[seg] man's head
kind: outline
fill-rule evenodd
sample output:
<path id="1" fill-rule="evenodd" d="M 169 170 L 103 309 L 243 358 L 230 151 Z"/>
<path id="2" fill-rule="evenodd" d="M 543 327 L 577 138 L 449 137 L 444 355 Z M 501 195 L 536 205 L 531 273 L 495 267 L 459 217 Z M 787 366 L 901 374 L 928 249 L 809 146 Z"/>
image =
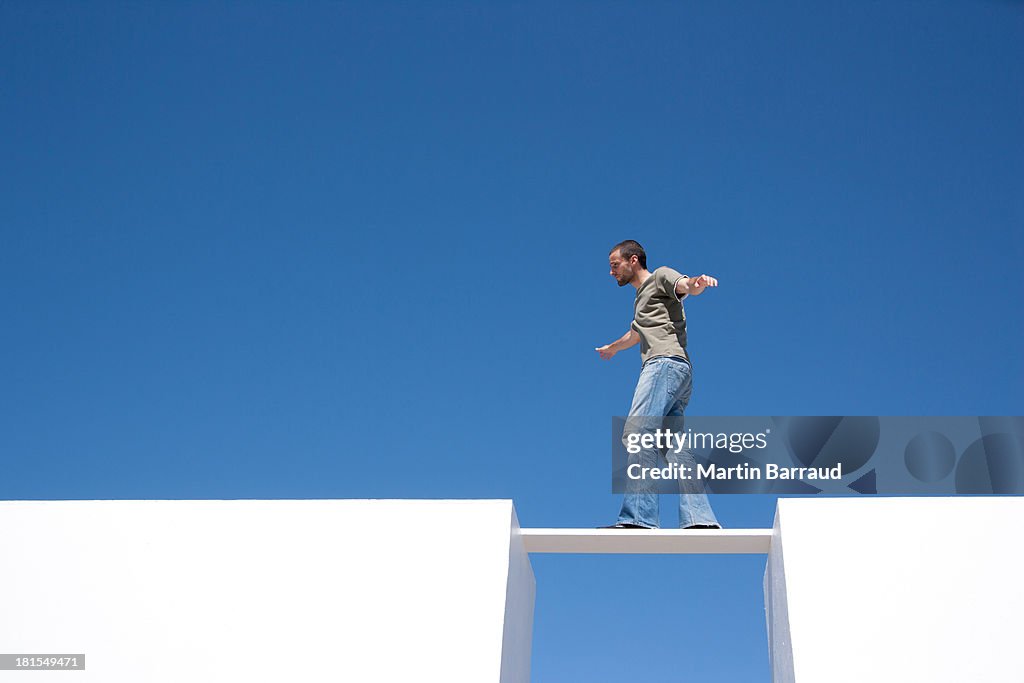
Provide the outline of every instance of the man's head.
<path id="1" fill-rule="evenodd" d="M 634 240 L 627 240 L 615 245 L 609 254 L 610 273 L 616 280 L 621 287 L 631 283 L 638 271 L 646 270 L 646 254 L 642 246 Z"/>

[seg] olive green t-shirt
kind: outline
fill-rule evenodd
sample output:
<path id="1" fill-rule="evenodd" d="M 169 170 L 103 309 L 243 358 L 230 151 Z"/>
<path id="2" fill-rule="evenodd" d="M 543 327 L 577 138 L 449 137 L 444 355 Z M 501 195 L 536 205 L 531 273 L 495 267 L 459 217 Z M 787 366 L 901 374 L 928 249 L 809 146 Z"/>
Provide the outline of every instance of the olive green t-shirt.
<path id="1" fill-rule="evenodd" d="M 678 280 L 687 276 L 681 274 L 671 268 L 663 266 L 655 269 L 650 276 L 640 287 L 637 292 L 634 307 L 634 319 L 630 327 L 640 335 L 641 359 L 643 363 L 652 358 L 664 356 L 677 356 L 689 359 L 686 350 L 686 323 L 682 300 L 688 295 L 676 296 L 675 287 Z"/>

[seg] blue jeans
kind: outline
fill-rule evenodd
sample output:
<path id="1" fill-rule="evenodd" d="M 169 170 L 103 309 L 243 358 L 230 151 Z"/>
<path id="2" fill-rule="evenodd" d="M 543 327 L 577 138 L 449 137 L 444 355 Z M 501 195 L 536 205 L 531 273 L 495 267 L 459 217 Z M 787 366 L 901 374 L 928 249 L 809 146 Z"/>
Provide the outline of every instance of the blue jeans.
<path id="1" fill-rule="evenodd" d="M 630 418 L 647 415 L 650 419 L 637 421 L 651 431 L 662 427 L 662 421 L 665 416 L 681 418 L 690 399 L 692 388 L 692 368 L 686 360 L 674 357 L 656 357 L 643 364 L 629 414 Z M 684 528 L 693 525 L 719 525 L 710 505 L 703 482 L 680 480 L 679 528 Z M 638 490 L 626 492 L 617 522 L 637 525 L 649 528 L 659 528 L 659 494 L 642 491 L 642 487 Z M 642 450 L 634 456 L 630 456 L 629 463 L 638 462 L 645 467 L 660 467 L 662 457 L 690 468 L 690 472 L 696 472 L 694 456 L 684 449 L 680 454 L 664 453 L 655 448 Z"/>

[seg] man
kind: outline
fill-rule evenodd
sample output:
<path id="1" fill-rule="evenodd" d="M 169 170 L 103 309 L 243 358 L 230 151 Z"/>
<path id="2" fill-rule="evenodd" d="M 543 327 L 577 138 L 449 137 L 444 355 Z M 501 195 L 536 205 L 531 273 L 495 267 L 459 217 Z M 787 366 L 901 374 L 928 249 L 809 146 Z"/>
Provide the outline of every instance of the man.
<path id="1" fill-rule="evenodd" d="M 616 353 L 640 343 L 642 367 L 630 410 L 628 423 L 639 424 L 648 423 L 644 429 L 658 429 L 665 417 L 681 417 L 689 401 L 692 388 L 692 370 L 686 348 L 686 324 L 682 301 L 685 297 L 701 295 L 706 288 L 718 286 L 717 279 L 706 275 L 691 278 L 667 267 L 659 267 L 652 273 L 647 270 L 646 254 L 639 242 L 628 240 L 615 246 L 609 254 L 610 272 L 620 286 L 633 285 L 637 291 L 634 306 L 634 318 L 629 332 L 616 341 L 596 349 L 602 359 L 611 359 Z M 634 529 L 659 528 L 659 497 L 656 493 L 627 489 L 617 523 L 609 528 Z M 702 483 L 680 482 L 680 528 L 693 529 L 721 528 L 713 512 Z M 645 448 L 636 457 L 645 466 L 658 466 L 659 451 Z M 684 451 L 678 456 L 680 464 L 696 471 L 692 454 Z"/>

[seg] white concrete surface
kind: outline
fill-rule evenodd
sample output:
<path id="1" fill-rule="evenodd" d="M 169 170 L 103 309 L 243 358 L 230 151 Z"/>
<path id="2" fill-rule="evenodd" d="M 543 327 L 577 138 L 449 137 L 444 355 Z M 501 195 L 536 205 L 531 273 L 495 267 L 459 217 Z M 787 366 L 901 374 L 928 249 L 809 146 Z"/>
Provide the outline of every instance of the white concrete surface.
<path id="1" fill-rule="evenodd" d="M 199 501 L 0 501 L 0 651 L 8 654 L 85 653 L 85 671 L 0 671 L 0 681 L 152 682 L 211 681 L 443 681 L 527 683 L 535 586 L 511 501 L 209 500 Z"/>
<path id="2" fill-rule="evenodd" d="M 764 588 L 774 683 L 1020 683 L 1024 678 L 1021 644 L 1024 638 L 1024 500 L 1020 497 L 781 499 L 778 505 Z"/>
<path id="3" fill-rule="evenodd" d="M 696 530 L 665 529 L 649 530 L 608 529 L 530 528 L 520 530 L 527 552 L 534 553 L 644 554 L 764 554 L 768 552 L 772 534 L 771 529 L 740 529 Z"/>

